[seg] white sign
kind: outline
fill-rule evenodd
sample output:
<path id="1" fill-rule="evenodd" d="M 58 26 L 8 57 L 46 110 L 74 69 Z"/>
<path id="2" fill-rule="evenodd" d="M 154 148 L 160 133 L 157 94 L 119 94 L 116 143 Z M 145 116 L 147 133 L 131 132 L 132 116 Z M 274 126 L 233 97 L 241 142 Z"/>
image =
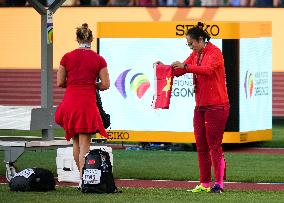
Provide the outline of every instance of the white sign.
<path id="1" fill-rule="evenodd" d="M 110 89 L 101 93 L 103 105 L 107 113 L 111 114 L 111 126 L 112 130 L 156 131 L 193 132 L 193 112 L 195 104 L 192 81 L 192 74 L 187 74 L 180 77 L 175 77 L 173 83 L 173 88 L 171 98 L 170 108 L 166 110 L 156 110 L 151 107 L 152 100 L 154 95 L 154 74 L 153 63 L 157 61 L 161 61 L 165 64 L 170 64 L 175 61 L 179 61 L 183 62 L 190 54 L 191 50 L 186 44 L 186 39 L 170 38 L 120 38 L 116 39 L 110 38 L 101 38 L 99 44 L 99 53 L 106 59 L 110 75 L 111 84 Z M 212 39 L 212 43 L 221 48 L 222 44 L 222 40 Z"/>
<path id="2" fill-rule="evenodd" d="M 259 130 L 272 129 L 272 38 L 253 38 L 248 39 L 240 39 L 240 72 L 239 79 L 240 83 L 239 90 L 240 94 L 239 98 L 240 104 L 240 131 L 243 132 Z"/>
<path id="3" fill-rule="evenodd" d="M 29 178 L 33 173 L 34 175 L 34 170 L 30 168 L 26 169 L 18 173 L 16 173 L 14 177 L 21 176 L 21 177 L 25 177 L 26 179 Z"/>
<path id="4" fill-rule="evenodd" d="M 84 184 L 99 184 L 100 182 L 101 174 L 101 170 L 95 169 L 85 169 L 83 173 L 83 178 Z"/>
<path id="5" fill-rule="evenodd" d="M 49 24 L 53 24 L 53 12 L 49 10 L 47 10 L 47 23 Z"/>

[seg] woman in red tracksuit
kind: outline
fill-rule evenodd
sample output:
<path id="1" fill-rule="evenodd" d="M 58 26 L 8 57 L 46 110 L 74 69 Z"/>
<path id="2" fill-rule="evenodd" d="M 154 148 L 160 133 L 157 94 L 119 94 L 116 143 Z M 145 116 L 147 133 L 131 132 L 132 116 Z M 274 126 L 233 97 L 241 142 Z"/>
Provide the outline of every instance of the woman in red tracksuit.
<path id="1" fill-rule="evenodd" d="M 220 49 L 211 43 L 209 34 L 203 30 L 204 23 L 198 23 L 198 25 L 188 30 L 186 37 L 189 47 L 194 50 L 191 55 L 182 63 L 177 61 L 172 63 L 175 76 L 180 76 L 187 73 L 193 73 L 193 81 L 195 88 L 195 94 L 196 106 L 194 112 L 194 131 L 197 149 L 200 174 L 200 184 L 190 192 L 209 192 L 220 193 L 224 191 L 223 181 L 225 174 L 226 166 L 221 144 L 222 144 L 223 135 L 230 109 L 226 85 L 224 61 L 223 56 Z M 215 182 L 214 186 L 210 190 L 211 174 L 211 167 L 213 161 L 214 173 L 214 178 Z"/>

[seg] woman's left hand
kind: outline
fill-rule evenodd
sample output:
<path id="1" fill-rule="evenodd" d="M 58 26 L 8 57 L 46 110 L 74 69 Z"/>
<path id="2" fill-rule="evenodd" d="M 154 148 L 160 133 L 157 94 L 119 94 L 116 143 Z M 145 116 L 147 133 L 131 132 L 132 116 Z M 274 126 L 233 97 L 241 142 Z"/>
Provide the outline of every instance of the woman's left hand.
<path id="1" fill-rule="evenodd" d="M 184 68 L 184 64 L 178 61 L 176 61 L 172 63 L 171 66 L 175 69 L 180 68 Z"/>

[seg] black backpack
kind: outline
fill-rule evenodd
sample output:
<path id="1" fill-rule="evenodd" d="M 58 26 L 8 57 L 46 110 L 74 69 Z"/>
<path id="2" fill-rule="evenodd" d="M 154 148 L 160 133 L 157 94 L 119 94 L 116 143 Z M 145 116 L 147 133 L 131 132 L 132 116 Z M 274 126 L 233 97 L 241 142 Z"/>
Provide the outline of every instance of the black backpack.
<path id="1" fill-rule="evenodd" d="M 15 176 L 11 179 L 9 183 L 10 189 L 12 191 L 24 191 L 22 192 L 29 191 L 36 191 L 43 192 L 48 191 L 55 190 L 55 184 L 54 175 L 49 170 L 41 168 L 27 168 L 15 174 Z"/>
<path id="2" fill-rule="evenodd" d="M 99 90 L 96 91 L 96 95 L 97 103 L 96 101 L 99 111 L 99 112 L 101 116 L 105 130 L 106 129 L 109 127 L 110 127 L 110 115 L 106 113 L 104 109 L 103 108 L 101 99 L 100 95 Z"/>
<path id="3" fill-rule="evenodd" d="M 85 163 L 83 169 L 82 180 L 81 191 L 84 193 L 114 193 L 118 192 L 117 188 L 115 184 L 112 172 L 112 165 L 111 165 L 109 153 L 100 149 L 92 149 L 85 157 Z"/>

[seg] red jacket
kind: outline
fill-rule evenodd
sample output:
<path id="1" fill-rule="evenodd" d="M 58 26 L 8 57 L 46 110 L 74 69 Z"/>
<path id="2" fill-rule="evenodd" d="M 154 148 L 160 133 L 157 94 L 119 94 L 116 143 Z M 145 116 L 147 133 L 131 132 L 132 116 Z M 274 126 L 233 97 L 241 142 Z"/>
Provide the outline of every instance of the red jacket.
<path id="1" fill-rule="evenodd" d="M 196 106 L 200 106 L 219 105 L 227 104 L 229 102 L 228 97 L 226 83 L 224 61 L 223 56 L 220 49 L 211 43 L 209 41 L 208 43 L 201 53 L 201 59 L 198 65 L 198 54 L 195 50 L 183 63 L 188 65 L 188 69 L 174 69 L 174 76 L 180 76 L 186 73 L 193 73 L 194 82 L 195 86 L 195 94 Z"/>

